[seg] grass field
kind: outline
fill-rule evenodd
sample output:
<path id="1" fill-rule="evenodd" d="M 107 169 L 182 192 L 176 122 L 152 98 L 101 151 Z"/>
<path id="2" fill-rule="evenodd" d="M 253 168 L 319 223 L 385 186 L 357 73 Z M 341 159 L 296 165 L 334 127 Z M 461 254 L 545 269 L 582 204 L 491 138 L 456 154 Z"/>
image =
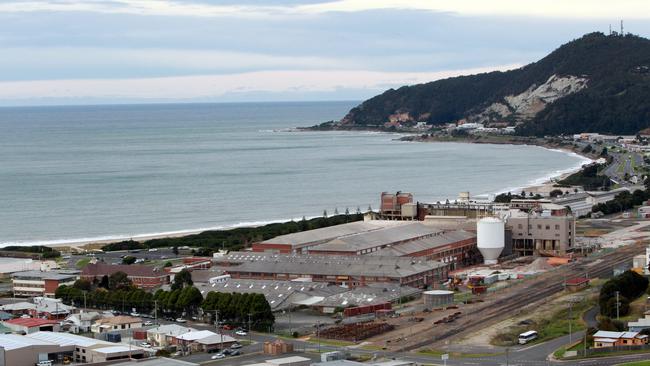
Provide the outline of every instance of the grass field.
<path id="1" fill-rule="evenodd" d="M 532 329 L 537 331 L 539 335 L 538 339 L 531 343 L 539 343 L 565 335 L 569 334 L 569 325 L 571 325 L 571 331 L 574 332 L 587 328 L 581 316 L 588 310 L 595 305 L 595 299 L 589 298 L 573 305 L 570 313 L 568 305 L 556 311 L 550 316 L 546 318 L 532 321 L 532 323 L 512 326 L 507 328 L 498 334 L 493 338 L 491 343 L 498 346 L 509 346 L 517 344 L 519 334 Z"/>
<path id="2" fill-rule="evenodd" d="M 645 360 L 647 361 L 642 361 L 632 362 L 628 363 L 620 364 L 620 366 L 650 366 L 650 360 Z"/>

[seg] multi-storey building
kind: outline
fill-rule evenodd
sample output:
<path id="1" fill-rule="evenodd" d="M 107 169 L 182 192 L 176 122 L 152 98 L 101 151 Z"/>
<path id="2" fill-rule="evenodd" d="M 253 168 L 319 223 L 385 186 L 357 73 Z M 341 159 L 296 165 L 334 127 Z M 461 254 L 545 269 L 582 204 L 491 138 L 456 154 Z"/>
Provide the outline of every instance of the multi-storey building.
<path id="1" fill-rule="evenodd" d="M 70 274 L 54 272 L 28 271 L 18 272 L 12 274 L 12 288 L 14 296 L 25 297 L 54 297 L 56 289 L 62 285 L 72 285 L 79 277 L 75 274 Z"/>

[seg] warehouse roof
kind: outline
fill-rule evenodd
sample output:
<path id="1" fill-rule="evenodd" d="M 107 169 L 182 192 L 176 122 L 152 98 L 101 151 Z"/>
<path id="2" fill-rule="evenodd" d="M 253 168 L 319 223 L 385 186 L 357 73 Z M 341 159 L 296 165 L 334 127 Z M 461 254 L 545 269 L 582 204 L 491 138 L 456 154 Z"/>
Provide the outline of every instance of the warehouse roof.
<path id="1" fill-rule="evenodd" d="M 357 306 L 379 304 L 389 302 L 393 302 L 405 296 L 412 296 L 420 293 L 423 291 L 416 288 L 405 286 L 401 286 L 398 284 L 368 284 L 370 285 L 355 288 L 345 292 L 327 297 L 315 304 L 321 306 L 326 306 L 331 307 L 355 305 Z"/>
<path id="2" fill-rule="evenodd" d="M 125 346 L 108 346 L 110 347 L 105 347 L 93 349 L 93 351 L 105 354 L 118 353 L 128 352 L 139 351 L 140 349 L 133 348 Z"/>
<path id="3" fill-rule="evenodd" d="M 32 310 L 36 308 L 37 307 L 33 304 L 28 302 L 18 302 L 16 303 L 8 304 L 0 306 L 0 310 L 5 311 L 17 311 Z"/>
<path id="4" fill-rule="evenodd" d="M 462 230 L 442 232 L 436 235 L 429 237 L 414 240 L 402 243 L 394 244 L 380 250 L 370 253 L 371 255 L 382 256 L 406 256 L 427 250 L 433 249 L 456 243 L 462 241 L 472 239 L 476 239 L 476 234 Z"/>
<path id="5" fill-rule="evenodd" d="M 408 222 L 401 225 L 382 228 L 383 229 L 341 237 L 335 239 L 309 248 L 310 251 L 347 251 L 356 252 L 366 249 L 385 246 L 391 244 L 423 238 L 441 233 L 440 229 L 435 228 L 416 222 Z"/>
<path id="6" fill-rule="evenodd" d="M 238 340 L 230 336 L 224 334 L 218 335 L 220 334 L 214 334 L 216 335 L 212 335 L 202 338 L 198 339 L 197 342 L 201 344 L 208 345 L 216 344 L 221 343 L 232 343 L 237 341 Z"/>
<path id="7" fill-rule="evenodd" d="M 316 301 L 307 299 L 318 297 L 317 302 L 328 296 L 348 290 L 335 286 L 331 286 L 326 283 L 318 282 L 303 282 L 264 280 L 241 279 L 229 279 L 225 282 L 210 284 L 194 284 L 201 292 L 203 296 L 212 291 L 227 293 L 260 293 L 264 295 L 273 310 L 277 310 L 302 301 Z"/>
<path id="8" fill-rule="evenodd" d="M 374 276 L 398 278 L 414 275 L 427 271 L 445 267 L 444 263 L 433 261 L 428 261 L 404 257 L 370 256 L 307 255 L 297 255 L 265 253 L 256 253 L 236 252 L 226 256 L 229 262 L 242 264 L 223 267 L 230 273 L 244 272 L 261 273 L 282 273 L 302 275 L 329 275 Z"/>
<path id="9" fill-rule="evenodd" d="M 56 344 L 60 346 L 66 346 L 73 345 L 83 347 L 89 347 L 100 344 L 109 345 L 114 345 L 112 343 L 92 338 L 71 334 L 70 333 L 56 332 L 41 331 L 33 333 L 24 336 L 33 339 Z"/>
<path id="10" fill-rule="evenodd" d="M 296 247 L 301 247 L 306 245 L 323 243 L 327 241 L 349 235 L 357 234 L 365 232 L 370 232 L 394 226 L 402 226 L 406 222 L 383 220 L 373 220 L 369 221 L 360 221 L 311 230 L 284 235 L 279 236 L 262 242 L 262 244 L 281 244 L 290 245 Z"/>
<path id="11" fill-rule="evenodd" d="M 56 344 L 49 342 L 25 336 L 12 334 L 0 334 L 0 344 L 6 351 L 39 345 L 55 346 Z"/>

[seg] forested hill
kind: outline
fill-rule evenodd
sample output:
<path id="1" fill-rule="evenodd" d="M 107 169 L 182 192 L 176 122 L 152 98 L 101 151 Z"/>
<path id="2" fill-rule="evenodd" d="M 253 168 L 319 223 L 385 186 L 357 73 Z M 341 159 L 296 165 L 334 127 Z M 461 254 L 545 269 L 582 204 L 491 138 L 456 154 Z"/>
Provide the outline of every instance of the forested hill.
<path id="1" fill-rule="evenodd" d="M 650 40 L 632 35 L 605 35 L 601 33 L 591 33 L 564 45 L 539 61 L 515 70 L 449 78 L 428 83 L 391 89 L 364 102 L 350 111 L 336 126 L 343 128 L 382 126 L 389 122 L 404 124 L 423 122 L 433 125 L 459 121 L 475 122 L 487 125 L 494 123 L 516 125 L 518 134 L 525 135 L 552 135 L 582 132 L 594 132 L 618 134 L 634 134 L 650 125 Z"/>

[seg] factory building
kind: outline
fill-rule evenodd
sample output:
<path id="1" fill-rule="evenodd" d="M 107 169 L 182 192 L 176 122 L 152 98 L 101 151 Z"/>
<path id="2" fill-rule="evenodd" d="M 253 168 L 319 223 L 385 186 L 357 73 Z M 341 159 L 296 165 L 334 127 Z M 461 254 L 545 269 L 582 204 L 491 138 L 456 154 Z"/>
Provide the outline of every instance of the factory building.
<path id="1" fill-rule="evenodd" d="M 512 251 L 520 255 L 536 255 L 559 256 L 565 255 L 573 250 L 575 230 L 575 216 L 567 215 L 552 214 L 554 210 L 548 210 L 527 212 L 512 210 L 507 219 L 507 226 L 512 232 Z"/>
<path id="2" fill-rule="evenodd" d="M 351 235 L 371 232 L 405 224 L 397 221 L 379 220 L 373 220 L 369 221 L 360 221 L 300 232 L 280 236 L 251 245 L 254 252 L 292 253 L 301 253 L 306 252 L 308 248 L 339 238 Z"/>
<path id="3" fill-rule="evenodd" d="M 413 195 L 410 193 L 402 192 L 398 192 L 394 194 L 382 191 L 380 201 L 380 209 L 379 214 L 383 219 L 392 220 L 414 220 L 417 216 L 417 204 L 413 202 Z"/>
<path id="4" fill-rule="evenodd" d="M 371 221 L 351 223 L 297 233 L 285 235 L 253 245 L 253 251 L 258 252 L 285 253 L 298 253 L 314 255 L 367 255 L 409 257 L 416 257 L 428 260 L 435 260 L 450 264 L 452 268 L 473 263 L 478 256 L 476 249 L 476 235 L 470 232 L 462 230 L 447 230 L 424 224 L 420 222 L 381 220 L 371 220 Z"/>
<path id="5" fill-rule="evenodd" d="M 401 285 L 422 288 L 439 284 L 447 279 L 448 266 L 441 262 L 399 257 L 371 256 L 306 255 L 295 255 L 264 253 L 233 252 L 220 259 L 224 271 L 228 273 L 233 279 L 302 280 L 316 282 L 323 282 L 352 287 L 361 286 L 372 283 L 395 283 Z"/>

